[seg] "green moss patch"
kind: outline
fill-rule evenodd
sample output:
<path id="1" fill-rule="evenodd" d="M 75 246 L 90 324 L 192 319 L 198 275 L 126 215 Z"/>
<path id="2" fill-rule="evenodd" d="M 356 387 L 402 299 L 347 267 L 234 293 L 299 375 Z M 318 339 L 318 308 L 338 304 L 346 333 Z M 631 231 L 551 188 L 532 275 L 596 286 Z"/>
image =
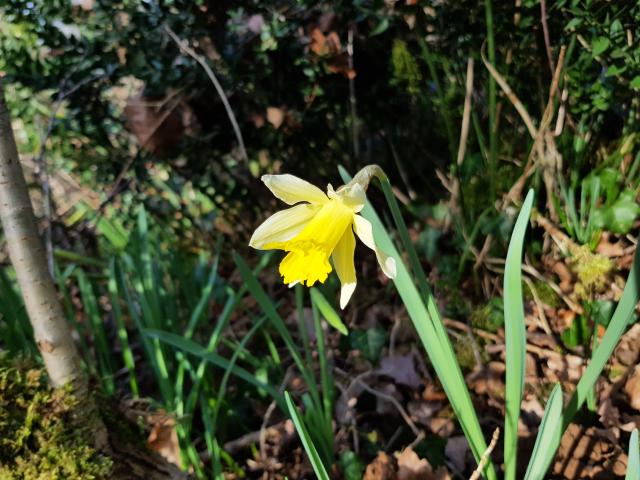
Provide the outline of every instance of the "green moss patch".
<path id="1" fill-rule="evenodd" d="M 608 276 L 614 268 L 613 262 L 608 258 L 598 254 L 592 253 L 585 245 L 573 250 L 570 261 L 571 267 L 577 277 L 578 281 L 574 288 L 574 292 L 577 298 L 583 300 L 588 300 L 592 298 L 594 294 L 601 292 L 607 286 Z"/>
<path id="2" fill-rule="evenodd" d="M 74 426 L 72 412 L 77 403 L 73 396 L 63 389 L 55 390 L 48 385 L 42 371 L 26 364 L 21 364 L 0 357 L 0 480 L 50 480 L 104 479 L 111 478 L 112 461 L 88 445 L 82 431 Z"/>

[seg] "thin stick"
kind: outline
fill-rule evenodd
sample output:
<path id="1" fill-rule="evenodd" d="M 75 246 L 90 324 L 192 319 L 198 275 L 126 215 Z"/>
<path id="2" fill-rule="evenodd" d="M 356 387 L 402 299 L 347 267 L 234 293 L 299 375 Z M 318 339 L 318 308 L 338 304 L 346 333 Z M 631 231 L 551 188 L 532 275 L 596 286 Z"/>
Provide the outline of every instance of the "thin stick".
<path id="1" fill-rule="evenodd" d="M 463 331 L 468 333 L 471 332 L 479 337 L 486 339 L 494 343 L 496 348 L 500 350 L 504 349 L 503 339 L 497 335 L 478 328 L 471 328 L 465 323 L 456 320 L 445 318 L 444 322 L 447 327 Z M 544 358 L 563 358 L 562 354 L 553 350 L 542 348 L 532 344 L 528 343 L 526 345 L 526 351 Z M 492 347 L 487 344 L 487 348 Z"/>
<path id="2" fill-rule="evenodd" d="M 468 480 L 476 480 L 480 478 L 485 467 L 493 450 L 497 444 L 500 434 L 500 428 L 498 427 L 494 432 L 490 443 L 487 449 L 483 454 L 479 463 L 476 469 Z"/>
<path id="3" fill-rule="evenodd" d="M 415 190 L 413 190 L 410 184 L 409 178 L 409 174 L 401 160 L 394 143 L 392 137 L 386 131 L 382 129 L 381 134 L 387 141 L 393 158 L 401 178 L 407 190 L 410 199 L 414 201 L 417 197 Z"/>
<path id="4" fill-rule="evenodd" d="M 474 72 L 474 63 L 473 58 L 469 57 L 467 63 L 466 80 L 465 99 L 463 113 L 463 118 L 461 127 L 460 138 L 457 155 L 457 165 L 460 166 L 464 159 L 469 129 L 471 110 L 471 103 L 473 90 Z"/>
<path id="5" fill-rule="evenodd" d="M 547 21 L 546 0 L 540 0 L 541 16 L 541 21 L 543 30 L 543 34 L 546 52 L 549 65 L 550 71 L 553 75 L 554 69 L 552 55 L 551 51 L 550 38 L 549 30 Z"/>
<path id="6" fill-rule="evenodd" d="M 535 139 L 538 134 L 538 130 L 523 104 L 510 87 L 506 81 L 487 60 L 482 49 L 481 51 L 481 57 L 484 64 L 503 91 L 520 115 L 532 138 Z"/>
<path id="7" fill-rule="evenodd" d="M 357 106 L 355 87 L 355 82 L 352 74 L 348 75 L 349 89 L 349 94 L 352 136 L 354 160 L 357 162 L 360 156 L 359 147 L 359 134 L 358 129 Z M 348 33 L 347 53 L 348 57 L 348 66 L 349 72 L 354 72 L 354 64 L 353 29 L 353 25 L 350 25 Z"/>
<path id="8" fill-rule="evenodd" d="M 227 115 L 232 126 L 244 161 L 248 163 L 248 157 L 247 153 L 241 132 L 234 113 L 228 100 L 228 98 L 213 71 L 202 56 L 196 53 L 185 41 L 181 40 L 169 26 L 165 24 L 164 29 L 172 39 L 178 46 L 180 50 L 194 59 L 205 71 L 215 88 L 225 108 Z"/>
<path id="9" fill-rule="evenodd" d="M 419 429 L 405 410 L 395 397 L 376 390 L 363 381 L 358 379 L 358 383 L 362 386 L 362 388 L 373 395 L 391 403 L 396 409 L 401 416 L 412 431 L 416 437 L 423 438 L 425 434 Z"/>

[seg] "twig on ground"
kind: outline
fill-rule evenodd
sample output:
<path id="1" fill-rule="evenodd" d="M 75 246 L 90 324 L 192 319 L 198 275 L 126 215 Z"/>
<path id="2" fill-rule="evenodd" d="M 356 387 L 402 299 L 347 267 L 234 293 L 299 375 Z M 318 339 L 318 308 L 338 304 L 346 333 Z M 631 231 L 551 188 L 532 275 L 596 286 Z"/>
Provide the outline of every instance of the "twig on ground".
<path id="1" fill-rule="evenodd" d="M 533 219 L 534 222 L 544 229 L 547 234 L 551 237 L 558 247 L 563 255 L 565 255 L 574 251 L 579 248 L 579 245 L 572 240 L 568 235 L 558 228 L 555 224 L 539 213 L 537 213 Z"/>
<path id="2" fill-rule="evenodd" d="M 424 436 L 424 432 L 420 431 L 416 425 L 402 406 L 397 399 L 392 396 L 379 391 L 373 388 L 366 383 L 362 380 L 358 380 L 358 382 L 365 390 L 373 395 L 391 403 L 397 410 L 412 431 L 416 437 L 423 438 Z"/>
<path id="3" fill-rule="evenodd" d="M 529 154 L 524 171 L 505 196 L 502 203 L 503 207 L 509 202 L 514 202 L 521 197 L 521 193 L 527 179 L 535 170 L 537 156 L 542 165 L 544 172 L 543 178 L 547 192 L 547 204 L 553 219 L 555 215 L 555 208 L 551 200 L 553 196 L 553 184 L 555 177 L 551 171 L 561 161 L 561 157 L 555 146 L 553 133 L 548 130 L 554 115 L 555 106 L 554 99 L 559 87 L 559 83 L 567 47 L 561 46 L 549 93 L 548 101 L 540 122 L 540 125 L 534 136 L 534 144 Z"/>
<path id="4" fill-rule="evenodd" d="M 473 269 L 476 270 L 484 263 L 484 261 L 488 254 L 493 241 L 493 235 L 489 234 L 485 239 L 483 246 L 478 253 L 475 249 L 472 252 L 476 258 Z"/>
<path id="5" fill-rule="evenodd" d="M 558 111 L 556 123 L 553 135 L 556 137 L 560 136 L 564 128 L 565 120 L 567 117 L 566 106 L 566 102 L 568 98 L 568 88 L 564 87 L 560 99 L 560 105 Z"/>
<path id="6" fill-rule="evenodd" d="M 263 421 L 261 425 L 259 439 L 260 457 L 263 461 L 267 458 L 266 451 L 267 423 L 268 424 L 272 414 L 274 412 L 277 405 L 274 399 L 268 407 L 264 415 Z M 289 367 L 285 373 L 284 377 L 280 385 L 278 390 L 280 393 L 284 392 L 285 387 L 289 382 L 293 374 L 292 367 Z"/>
<path id="7" fill-rule="evenodd" d="M 472 331 L 476 335 L 490 341 L 494 342 L 492 349 L 503 350 L 505 347 L 502 338 L 499 336 L 481 329 L 475 328 L 470 329 L 468 325 L 462 322 L 456 320 L 445 318 L 444 321 L 445 326 L 467 332 Z M 562 357 L 562 354 L 553 350 L 543 348 L 527 343 L 526 346 L 526 351 L 537 355 L 543 358 L 555 358 Z"/>
<path id="8" fill-rule="evenodd" d="M 266 450 L 267 425 L 273 412 L 274 412 L 277 405 L 275 401 L 272 401 L 268 407 L 264 415 L 263 421 L 259 433 L 259 441 L 260 459 L 264 461 L 267 457 Z"/>
<path id="9" fill-rule="evenodd" d="M 355 414 L 350 416 L 351 423 L 350 428 L 353 440 L 354 453 L 359 454 L 359 434 L 357 430 L 357 420 Z M 335 380 L 335 384 L 340 391 L 342 395 L 347 396 L 347 389 L 343 386 L 341 382 Z"/>
<path id="10" fill-rule="evenodd" d="M 224 451 L 232 455 L 245 448 L 259 441 L 262 434 L 262 428 L 261 430 L 250 432 L 240 437 L 225 443 L 224 446 Z M 284 421 L 267 428 L 264 432 L 265 436 L 269 434 L 276 434 L 280 431 L 279 426 L 284 423 Z M 210 455 L 206 455 L 204 459 L 208 459 Z"/>
<path id="11" fill-rule="evenodd" d="M 228 98 L 216 76 L 204 57 L 196 53 L 192 48 L 188 46 L 187 42 L 179 38 L 176 34 L 169 26 L 165 24 L 164 28 L 167 33 L 178 46 L 180 50 L 194 59 L 204 70 L 213 84 L 225 108 L 227 115 L 232 126 L 240 149 L 241 155 L 244 161 L 248 163 L 248 157 L 244 142 L 237 120 L 229 102 Z"/>
<path id="12" fill-rule="evenodd" d="M 583 314 L 584 312 L 583 308 L 579 305 L 572 301 L 568 296 L 564 294 L 560 288 L 557 283 L 545 277 L 534 267 L 528 263 L 522 265 L 522 270 L 527 273 L 533 276 L 537 279 L 544 282 L 550 286 L 554 291 L 564 302 L 571 310 L 578 314 Z"/>
<path id="13" fill-rule="evenodd" d="M 423 438 L 424 434 L 416 425 L 401 404 L 392 396 L 376 390 L 366 383 L 364 379 L 370 376 L 377 376 L 376 372 L 372 370 L 368 370 L 355 377 L 350 383 L 345 392 L 347 396 L 350 395 L 351 390 L 357 383 L 365 390 L 373 395 L 391 403 L 398 411 L 404 420 L 416 436 L 416 437 Z M 335 366 L 334 370 L 348 378 L 348 374 L 345 371 Z"/>
<path id="14" fill-rule="evenodd" d="M 494 432 L 490 443 L 486 451 L 483 453 L 476 469 L 468 480 L 476 480 L 480 478 L 485 467 L 493 450 L 496 446 L 500 435 L 500 428 L 498 427 Z"/>

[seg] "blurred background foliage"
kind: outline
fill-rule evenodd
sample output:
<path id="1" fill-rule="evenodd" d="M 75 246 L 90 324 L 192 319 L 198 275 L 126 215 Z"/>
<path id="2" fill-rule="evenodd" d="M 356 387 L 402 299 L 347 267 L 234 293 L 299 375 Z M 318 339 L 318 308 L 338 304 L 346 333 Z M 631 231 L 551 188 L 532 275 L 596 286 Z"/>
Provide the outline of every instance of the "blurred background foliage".
<path id="1" fill-rule="evenodd" d="M 313 181 L 335 177 L 335 164 L 342 163 L 352 170 L 367 163 L 379 163 L 395 179 L 399 189 L 420 200 L 412 208 L 441 199 L 447 194 L 435 171 L 449 174 L 458 146 L 468 57 L 476 59 L 471 134 L 459 173 L 464 203 L 463 221 L 470 222 L 487 209 L 496 217 L 495 201 L 515 183 L 532 142 L 508 98 L 498 93 L 496 127 L 490 132 L 490 76 L 480 61 L 481 50 L 487 48 L 489 18 L 495 45 L 496 66 L 534 120 L 543 115 L 559 46 L 568 47 L 561 83 L 565 93 L 566 122 L 557 141 L 571 188 L 623 144 L 627 146 L 620 158 L 636 152 L 633 124 L 637 117 L 640 59 L 635 43 L 639 35 L 640 9 L 634 2 L 560 1 L 546 2 L 548 41 L 541 20 L 541 3 L 529 0 L 486 4 L 474 0 L 450 2 L 360 0 L 353 2 L 282 1 L 171 1 L 155 2 L 80 0 L 8 0 L 0 9 L 0 70 L 5 79 L 23 153 L 37 158 L 45 148 L 48 169 L 73 171 L 79 183 L 94 190 L 103 210 L 115 200 L 121 213 L 141 201 L 176 229 L 209 232 L 213 226 L 237 233 L 253 226 L 256 202 L 246 203 L 247 194 L 262 195 L 256 179 L 263 173 L 285 171 L 302 175 Z M 240 151 L 221 101 L 204 70 L 170 38 L 166 26 L 191 45 L 210 65 L 226 92 L 244 138 L 248 159 Z M 161 190 L 162 202 L 152 194 Z"/>

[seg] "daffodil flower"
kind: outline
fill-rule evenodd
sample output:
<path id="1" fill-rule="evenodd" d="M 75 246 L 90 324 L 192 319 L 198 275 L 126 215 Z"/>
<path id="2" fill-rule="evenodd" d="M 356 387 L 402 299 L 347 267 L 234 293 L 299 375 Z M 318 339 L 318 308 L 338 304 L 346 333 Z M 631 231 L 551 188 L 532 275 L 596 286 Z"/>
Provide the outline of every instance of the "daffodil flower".
<path id="1" fill-rule="evenodd" d="M 332 269 L 330 257 L 341 283 L 340 307 L 344 308 L 355 290 L 357 281 L 354 261 L 355 241 L 354 232 L 366 246 L 374 251 L 381 268 L 387 277 L 396 278 L 396 261 L 380 250 L 374 241 L 371 223 L 358 214 L 366 203 L 365 188 L 362 183 L 352 182 L 335 190 L 329 184 L 326 195 L 322 190 L 306 181 L 289 174 L 262 176 L 262 180 L 275 196 L 292 207 L 273 214 L 256 229 L 249 243 L 251 247 L 264 250 L 279 249 L 288 252 L 278 268 L 285 284 L 291 286 L 300 283 L 310 287 L 317 282 L 324 283 Z"/>

